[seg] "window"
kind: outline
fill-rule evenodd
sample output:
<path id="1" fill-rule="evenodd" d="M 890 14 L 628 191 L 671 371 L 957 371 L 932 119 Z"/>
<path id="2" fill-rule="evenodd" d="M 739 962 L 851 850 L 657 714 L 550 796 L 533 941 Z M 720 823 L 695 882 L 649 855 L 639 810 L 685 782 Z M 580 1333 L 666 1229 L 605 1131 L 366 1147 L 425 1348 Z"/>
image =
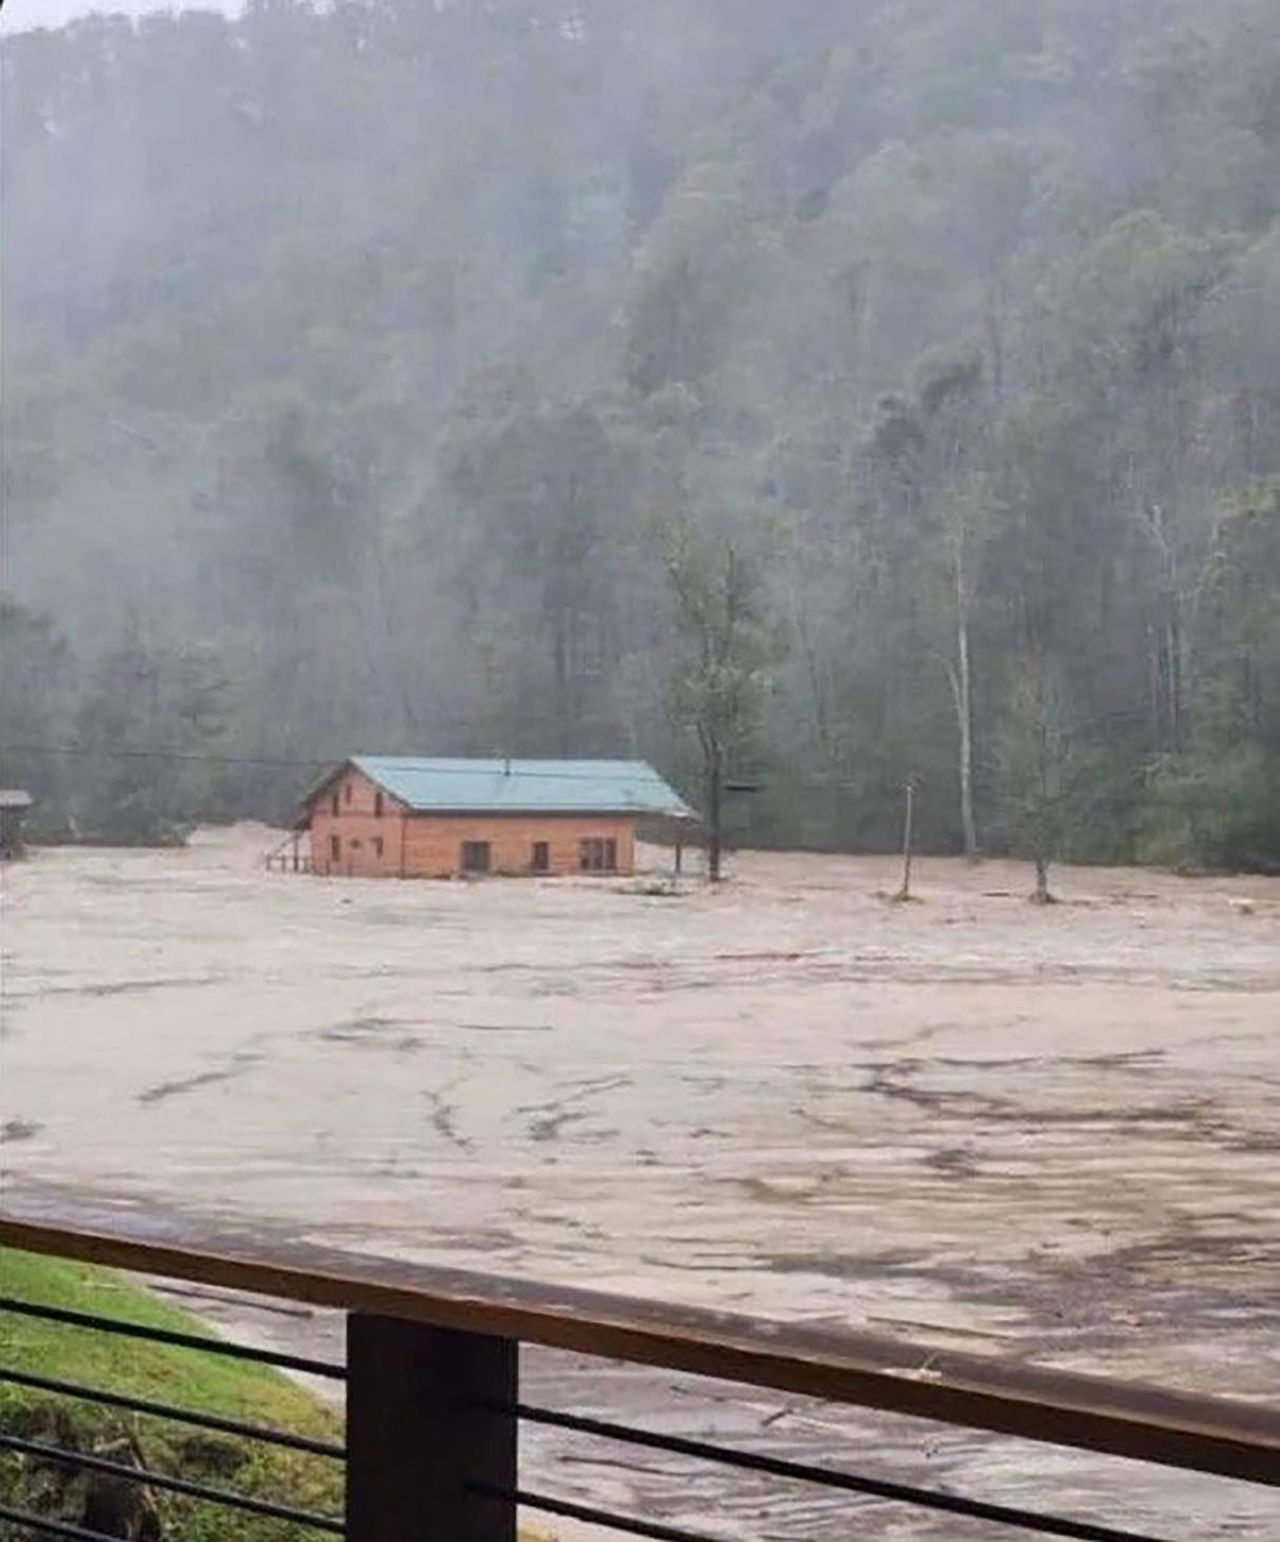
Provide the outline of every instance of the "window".
<path id="1" fill-rule="evenodd" d="M 481 841 L 464 841 L 461 850 L 461 868 L 464 873 L 486 873 L 490 870 L 491 854 L 489 842 Z"/>
<path id="2" fill-rule="evenodd" d="M 339 861 L 341 856 L 341 842 L 340 837 L 336 835 L 330 836 L 330 856 L 332 861 Z"/>
<path id="3" fill-rule="evenodd" d="M 336 789 L 332 795 L 331 806 L 331 811 L 334 816 L 338 816 L 340 812 L 340 800 L 338 791 Z"/>
<path id="4" fill-rule="evenodd" d="M 348 805 L 352 802 L 353 796 L 353 785 L 349 780 L 344 786 L 345 801 Z"/>
<path id="5" fill-rule="evenodd" d="M 383 818 L 384 810 L 384 795 L 380 790 L 375 792 L 374 803 L 374 811 L 375 817 Z"/>
<path id="6" fill-rule="evenodd" d="M 535 873 L 547 873 L 550 867 L 549 856 L 549 842 L 536 842 L 532 844 L 531 871 Z"/>
<path id="7" fill-rule="evenodd" d="M 615 872 L 617 868 L 617 843 L 615 838 L 584 838 L 579 846 L 581 872 Z"/>
<path id="8" fill-rule="evenodd" d="M 383 857 L 384 847 L 384 842 L 382 836 L 372 838 L 372 844 L 375 856 L 380 859 Z"/>

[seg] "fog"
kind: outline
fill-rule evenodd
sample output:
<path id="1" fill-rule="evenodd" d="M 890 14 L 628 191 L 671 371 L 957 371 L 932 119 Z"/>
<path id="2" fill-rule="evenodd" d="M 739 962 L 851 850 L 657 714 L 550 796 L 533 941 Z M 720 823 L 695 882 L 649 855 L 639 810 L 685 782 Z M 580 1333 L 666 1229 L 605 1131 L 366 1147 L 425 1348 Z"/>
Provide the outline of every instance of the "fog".
<path id="1" fill-rule="evenodd" d="M 6 505 L 0 779 L 32 787 L 45 833 L 175 839 L 199 819 L 283 818 L 316 762 L 358 750 L 647 756 L 697 799 L 716 777 L 751 781 L 758 793 L 725 801 L 732 836 L 753 843 L 886 851 L 899 839 L 903 782 L 916 779 L 918 840 L 931 850 L 1271 869 L 1280 863 L 1280 336 L 1280 0 L 1105 1 L 652 0 L 252 3 L 239 19 L 207 10 L 22 30 L 66 15 L 52 0 L 12 0 L 4 18 Z"/>

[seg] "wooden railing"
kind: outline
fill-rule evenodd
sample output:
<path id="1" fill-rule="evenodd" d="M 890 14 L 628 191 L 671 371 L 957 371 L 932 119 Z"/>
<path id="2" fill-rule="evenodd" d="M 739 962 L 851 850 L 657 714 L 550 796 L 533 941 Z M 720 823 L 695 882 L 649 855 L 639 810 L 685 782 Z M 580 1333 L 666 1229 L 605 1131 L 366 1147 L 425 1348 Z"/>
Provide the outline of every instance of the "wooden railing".
<path id="1" fill-rule="evenodd" d="M 1124 1489 L 1117 1485 L 1113 1523 L 1058 1514 L 1049 1491 L 1034 1511 L 838 1467 L 797 1462 L 763 1448 L 743 1449 L 526 1403 L 520 1389 L 519 1348 L 538 1346 L 864 1408 L 1280 1488 L 1280 1410 L 921 1347 L 868 1334 L 831 1331 L 302 1247 L 283 1247 L 131 1212 L 70 1215 L 39 1206 L 0 1217 L 0 1246 L 334 1309 L 346 1314 L 346 1364 L 166 1333 L 3 1296 L 0 1312 L 34 1315 L 71 1326 L 173 1341 L 346 1382 L 346 1447 L 222 1419 L 211 1423 L 249 1438 L 291 1443 L 346 1463 L 345 1514 L 328 1516 L 188 1483 L 181 1474 L 123 1469 L 124 1478 L 267 1514 L 359 1542 L 514 1542 L 519 1507 L 664 1542 L 708 1542 L 716 1533 L 714 1513 L 697 1531 L 525 1488 L 518 1465 L 520 1427 L 530 1423 L 848 1494 L 851 1508 L 866 1497 L 1013 1530 L 1097 1542 L 1153 1542 L 1125 1526 Z M 98 1388 L 11 1373 L 0 1363 L 0 1377 L 41 1391 L 209 1426 L 207 1415 Z M 40 1533 L 101 1541 L 104 1534 L 0 1505 L 0 1520 Z M 93 1465 L 95 1460 L 0 1431 L 0 1445 L 29 1459 Z M 1183 1529 L 1167 1542 L 1216 1534 Z"/>
<path id="2" fill-rule="evenodd" d="M 316 869 L 310 852 L 302 852 L 297 838 L 291 837 L 266 853 L 261 860 L 266 872 L 293 873 L 311 873 Z"/>

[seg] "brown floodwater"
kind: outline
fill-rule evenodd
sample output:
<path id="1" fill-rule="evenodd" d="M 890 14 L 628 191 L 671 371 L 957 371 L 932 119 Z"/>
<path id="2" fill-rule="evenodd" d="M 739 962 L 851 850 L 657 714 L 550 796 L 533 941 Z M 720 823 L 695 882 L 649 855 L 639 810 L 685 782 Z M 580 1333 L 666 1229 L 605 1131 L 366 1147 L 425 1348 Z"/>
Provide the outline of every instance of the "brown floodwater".
<path id="1" fill-rule="evenodd" d="M 128 1198 L 305 1241 L 878 1331 L 1241 1397 L 1276 1399 L 1280 1377 L 1280 880 L 1189 880 L 1137 870 L 1061 870 L 1055 907 L 1027 905 L 1028 871 L 1006 863 L 917 862 L 918 904 L 889 905 L 896 866 L 881 859 L 743 853 L 722 892 L 654 893 L 646 881 L 403 883 L 267 875 L 256 862 L 272 834 L 246 827 L 201 834 L 185 852 L 47 851 L 4 874 L 0 1161 L 6 1183 Z M 1280 1537 L 1280 1506 L 1243 1488 L 1174 1477 L 1143 1487 L 1093 1459 L 752 1396 L 736 1407 L 660 1377 L 534 1356 L 528 1374 L 543 1393 L 696 1431 L 710 1428 L 812 1457 L 852 1438 L 861 1467 L 1125 1520 L 1181 1538 L 1197 1505 L 1231 1538 Z M 766 1524 L 762 1486 L 631 1453 L 575 1456 L 562 1437 L 537 1436 L 530 1459 L 564 1491 L 718 1524 L 723 1535 L 807 1539 L 848 1534 L 831 1501 L 777 1492 Z M 989 1535 L 870 1505 L 877 1535 L 898 1538 Z"/>

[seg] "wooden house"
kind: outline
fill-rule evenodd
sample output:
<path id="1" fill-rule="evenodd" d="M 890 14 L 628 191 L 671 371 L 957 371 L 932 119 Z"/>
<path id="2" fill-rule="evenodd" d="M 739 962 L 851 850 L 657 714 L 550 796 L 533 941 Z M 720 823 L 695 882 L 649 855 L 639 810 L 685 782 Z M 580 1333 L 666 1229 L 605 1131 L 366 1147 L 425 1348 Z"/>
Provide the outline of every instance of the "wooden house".
<path id="1" fill-rule="evenodd" d="M 632 874 L 634 867 L 637 825 L 686 826 L 697 816 L 647 762 L 484 759 L 433 759 L 356 756 L 334 769 L 306 796 L 295 839 L 309 841 L 310 856 L 294 863 L 315 873 L 365 877 L 440 878 L 470 875 Z"/>

